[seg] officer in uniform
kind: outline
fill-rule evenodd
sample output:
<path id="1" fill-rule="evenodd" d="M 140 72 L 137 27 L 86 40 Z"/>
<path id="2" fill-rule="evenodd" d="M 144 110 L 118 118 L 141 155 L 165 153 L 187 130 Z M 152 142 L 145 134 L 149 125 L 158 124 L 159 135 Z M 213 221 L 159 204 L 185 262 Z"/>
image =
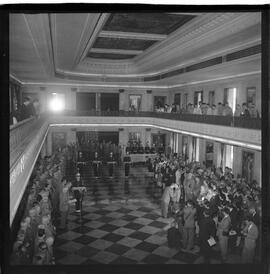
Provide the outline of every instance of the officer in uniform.
<path id="1" fill-rule="evenodd" d="M 109 176 L 112 177 L 113 177 L 114 166 L 116 159 L 115 161 L 115 156 L 114 158 L 113 152 L 110 152 L 110 154 L 107 162 L 109 167 Z"/>
<path id="2" fill-rule="evenodd" d="M 94 176 L 95 177 L 99 177 L 100 175 L 100 166 L 101 162 L 100 157 L 97 151 L 94 154 L 93 164 Z"/>
<path id="3" fill-rule="evenodd" d="M 126 155 L 123 160 L 124 161 L 125 177 L 128 177 L 129 175 L 130 167 L 131 159 L 129 155 L 129 152 L 127 152 Z"/>
<path id="4" fill-rule="evenodd" d="M 78 190 L 73 190 L 74 196 L 74 197 L 76 200 L 75 206 L 76 208 L 76 212 L 79 213 L 81 212 L 82 195 L 82 193 Z M 72 188 L 75 187 L 83 187 L 84 185 L 83 181 L 82 181 L 80 173 L 77 173 L 75 177 L 75 181 L 72 184 Z"/>

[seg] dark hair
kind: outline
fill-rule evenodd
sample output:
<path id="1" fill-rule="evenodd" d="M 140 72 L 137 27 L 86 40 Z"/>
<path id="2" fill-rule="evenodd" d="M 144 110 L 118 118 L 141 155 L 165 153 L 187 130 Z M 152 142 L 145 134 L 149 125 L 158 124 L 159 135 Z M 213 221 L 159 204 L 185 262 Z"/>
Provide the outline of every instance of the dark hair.
<path id="1" fill-rule="evenodd" d="M 223 210 L 224 213 L 229 214 L 230 212 L 229 208 L 227 207 L 226 206 Z"/>
<path id="2" fill-rule="evenodd" d="M 61 182 L 65 181 L 66 179 L 65 175 L 63 178 L 62 176 Z"/>
<path id="3" fill-rule="evenodd" d="M 188 204 L 192 204 L 190 205 L 194 206 L 194 202 L 193 201 L 189 199 L 189 200 L 186 201 L 186 205 Z"/>

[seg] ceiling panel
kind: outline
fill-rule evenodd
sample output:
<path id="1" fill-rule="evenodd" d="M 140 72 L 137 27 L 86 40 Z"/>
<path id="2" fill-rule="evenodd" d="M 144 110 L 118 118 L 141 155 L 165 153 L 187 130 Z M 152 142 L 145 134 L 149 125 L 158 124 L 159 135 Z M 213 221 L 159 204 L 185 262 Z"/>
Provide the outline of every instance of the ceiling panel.
<path id="1" fill-rule="evenodd" d="M 176 14 L 158 13 L 112 13 L 103 28 L 103 30 L 110 31 L 132 32 L 143 33 L 162 34 L 167 35 L 179 28 L 192 19 L 197 16 L 191 15 Z"/>
<path id="2" fill-rule="evenodd" d="M 92 58 L 102 59 L 121 60 L 133 58 L 138 55 L 127 54 L 123 54 L 109 53 L 101 53 L 93 52 L 89 52 L 87 55 L 87 57 Z"/>
<path id="3" fill-rule="evenodd" d="M 112 38 L 98 37 L 93 46 L 93 48 L 115 49 L 132 50 L 144 50 L 151 46 L 152 45 L 157 41 L 146 40 L 136 39 L 130 39 L 116 38 Z"/>
<path id="4" fill-rule="evenodd" d="M 25 16 L 21 14 L 10 14 L 9 42 L 9 52 L 10 70 L 11 74 L 13 74 L 21 80 L 32 78 L 37 79 L 46 79 L 48 75 L 40 57 L 37 46 L 34 40 L 30 29 L 27 23 Z"/>

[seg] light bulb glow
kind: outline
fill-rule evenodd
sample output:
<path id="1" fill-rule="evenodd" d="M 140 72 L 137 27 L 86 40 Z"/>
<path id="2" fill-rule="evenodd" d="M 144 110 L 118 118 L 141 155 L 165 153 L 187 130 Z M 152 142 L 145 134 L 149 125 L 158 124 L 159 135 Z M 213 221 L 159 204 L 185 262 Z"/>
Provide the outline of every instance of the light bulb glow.
<path id="1" fill-rule="evenodd" d="M 63 110 L 64 108 L 64 102 L 61 100 L 57 98 L 53 98 L 50 102 L 49 106 L 50 110 L 54 111 L 55 112 L 59 112 Z"/>

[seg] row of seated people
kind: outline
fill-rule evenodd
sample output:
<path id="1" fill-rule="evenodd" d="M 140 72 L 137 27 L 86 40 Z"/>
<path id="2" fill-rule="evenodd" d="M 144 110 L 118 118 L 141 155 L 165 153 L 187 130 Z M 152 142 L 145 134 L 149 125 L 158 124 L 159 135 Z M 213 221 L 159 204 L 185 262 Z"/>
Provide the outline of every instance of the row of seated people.
<path id="1" fill-rule="evenodd" d="M 172 104 L 171 106 L 167 104 L 163 105 L 158 105 L 155 107 L 155 111 L 158 112 L 174 113 L 189 114 L 207 115 L 230 116 L 248 118 L 259 118 L 261 116 L 254 103 L 245 103 L 247 102 L 242 103 L 242 107 L 239 103 L 236 107 L 234 114 L 232 109 L 227 102 L 223 103 L 219 102 L 217 106 L 214 104 L 210 105 L 200 101 L 197 105 L 191 104 L 193 103 L 188 103 L 186 109 L 183 105 L 180 109 L 180 105 Z"/>
<path id="2" fill-rule="evenodd" d="M 208 240 L 211 238 L 213 245 L 219 245 L 220 257 L 221 261 L 226 263 L 229 253 L 237 251 L 241 256 L 242 263 L 253 263 L 255 255 L 260 256 L 260 243 L 261 237 L 260 233 L 261 223 L 261 190 L 256 181 L 248 182 L 240 176 L 234 177 L 231 169 L 227 167 L 224 171 L 220 168 L 207 168 L 197 162 L 190 162 L 184 161 L 182 157 L 175 156 L 170 158 L 163 157 L 159 157 L 150 162 L 149 170 L 153 172 L 156 184 L 163 192 L 161 200 L 161 211 L 164 218 L 168 218 L 168 211 L 173 212 L 181 240 L 181 244 L 184 251 L 192 251 L 195 247 L 195 238 L 197 237 L 199 244 L 200 252 L 207 264 L 209 262 L 213 253 L 213 246 L 209 245 Z"/>
<path id="3" fill-rule="evenodd" d="M 156 146 L 154 143 L 152 146 L 150 146 L 148 141 L 145 146 L 142 146 L 141 142 L 128 142 L 125 151 L 129 154 L 149 154 L 164 153 L 165 151 L 164 145 L 162 144 Z"/>
<path id="4" fill-rule="evenodd" d="M 13 246 L 13 251 L 11 255 L 11 264 L 18 265 L 28 265 L 32 264 L 37 265 L 43 265 L 54 264 L 53 246 L 56 233 L 56 227 L 61 216 L 61 225 L 63 225 L 63 216 L 62 212 L 66 212 L 67 201 L 64 194 L 70 188 L 71 184 L 67 182 L 64 176 L 66 168 L 66 159 L 67 153 L 64 149 L 63 151 L 58 151 L 49 157 L 39 158 L 34 168 L 30 181 L 26 190 L 28 195 L 22 220 L 17 234 L 17 238 Z M 70 201 L 75 202 L 75 200 Z"/>

